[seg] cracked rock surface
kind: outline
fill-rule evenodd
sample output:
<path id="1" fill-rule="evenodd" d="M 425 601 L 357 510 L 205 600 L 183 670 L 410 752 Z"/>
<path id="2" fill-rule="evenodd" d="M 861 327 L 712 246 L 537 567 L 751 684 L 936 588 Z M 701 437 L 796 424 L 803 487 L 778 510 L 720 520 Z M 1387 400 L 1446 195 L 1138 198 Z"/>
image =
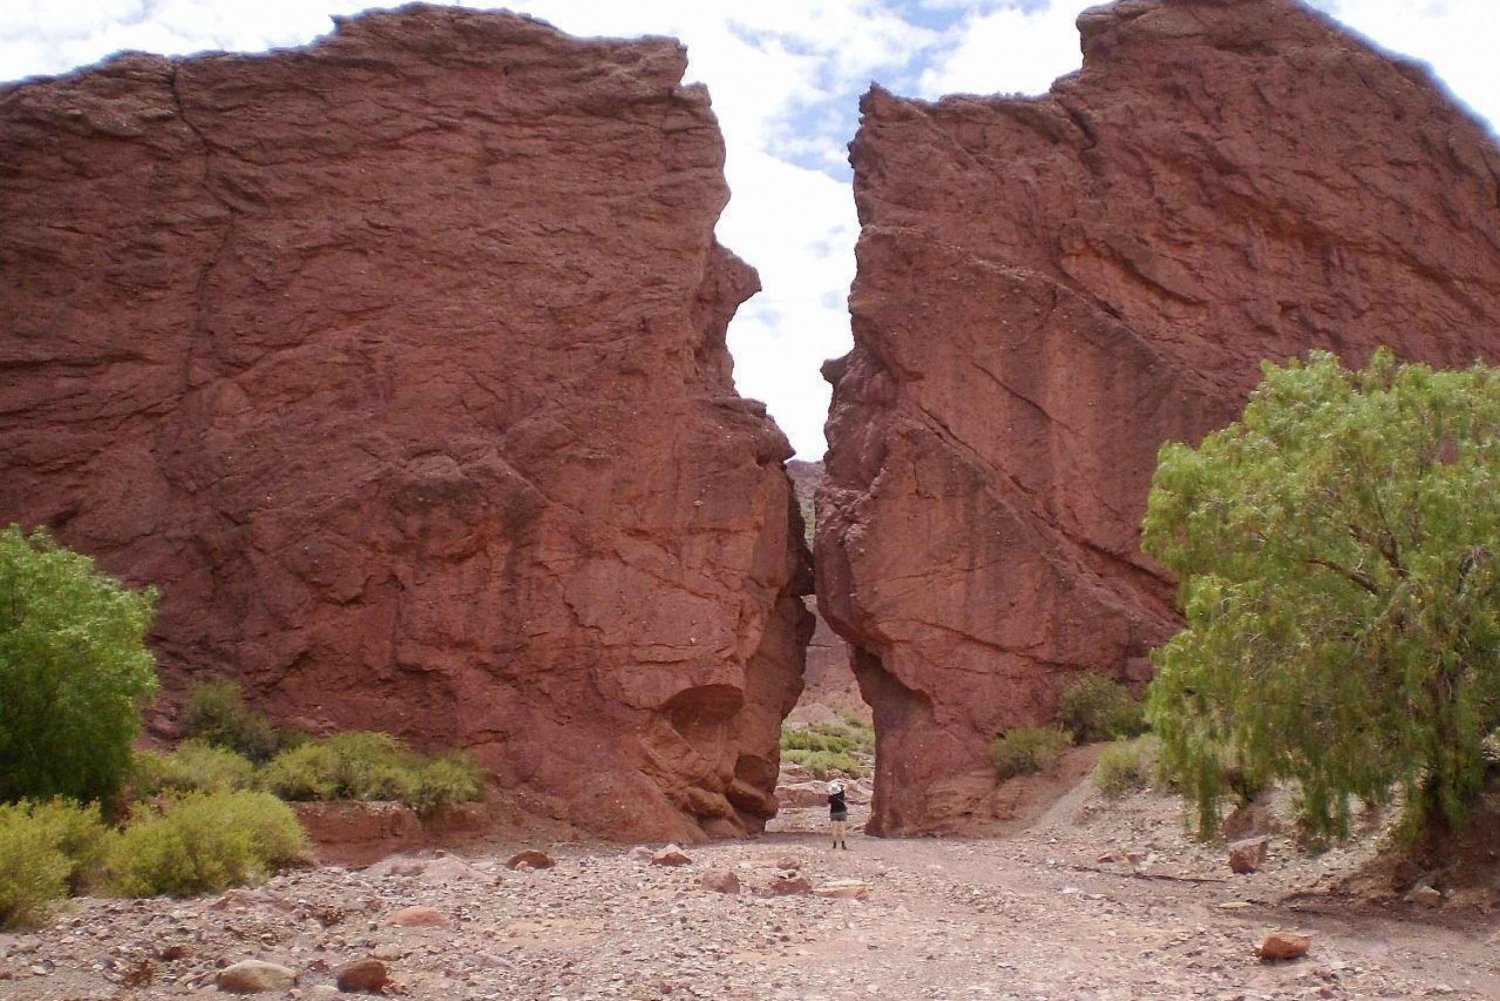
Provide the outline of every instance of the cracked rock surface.
<path id="1" fill-rule="evenodd" d="M 1358 366 L 1382 343 L 1406 358 L 1456 367 L 1500 356 L 1500 155 L 1488 134 L 1419 67 L 1378 52 L 1292 0 L 1123 0 L 1080 16 L 1084 66 L 1038 98 L 949 97 L 929 104 L 872 89 L 851 154 L 862 231 L 851 301 L 855 349 L 824 369 L 835 388 L 816 540 L 820 612 L 850 644 L 861 690 L 873 707 L 880 750 L 871 830 L 884 833 L 975 831 L 995 822 L 1000 810 L 987 746 L 1000 731 L 1049 718 L 1061 689 L 1087 671 L 1141 685 L 1150 676 L 1149 650 L 1177 630 L 1174 584 L 1138 549 L 1138 529 L 1161 442 L 1198 439 L 1236 417 L 1266 358 L 1284 360 L 1321 347 Z"/>
<path id="2" fill-rule="evenodd" d="M 496 817 L 621 838 L 697 839 L 756 830 L 774 810 L 778 726 L 800 690 L 809 582 L 801 524 L 783 463 L 792 450 L 760 405 L 736 396 L 723 333 L 737 306 L 759 287 L 754 271 L 715 242 L 712 229 L 727 200 L 722 139 L 703 88 L 681 85 L 687 55 L 673 40 L 578 41 L 528 18 L 418 6 L 341 21 L 333 35 L 303 50 L 171 60 L 132 53 L 69 76 L 0 87 L 0 524 L 46 525 L 113 574 L 163 591 L 153 642 L 169 688 L 157 732 L 193 672 L 226 672 L 243 680 L 252 702 L 295 726 L 389 730 L 424 748 L 467 747 L 495 778 Z"/>

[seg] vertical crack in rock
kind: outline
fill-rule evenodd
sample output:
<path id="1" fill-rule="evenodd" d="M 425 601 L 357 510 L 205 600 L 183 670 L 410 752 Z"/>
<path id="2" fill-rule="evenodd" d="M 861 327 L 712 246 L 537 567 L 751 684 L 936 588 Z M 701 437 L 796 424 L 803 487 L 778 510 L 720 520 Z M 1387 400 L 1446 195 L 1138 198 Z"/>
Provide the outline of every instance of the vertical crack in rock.
<path id="1" fill-rule="evenodd" d="M 1160 443 L 1198 438 L 1236 417 L 1266 358 L 1284 359 L 1325 347 L 1360 365 L 1378 344 L 1439 366 L 1500 359 L 1500 231 L 1493 138 L 1413 64 L 1389 59 L 1292 0 L 1127 0 L 1079 16 L 1085 65 L 1039 98 L 951 97 L 927 104 L 871 89 L 850 154 L 862 231 L 851 301 L 855 349 L 823 370 L 835 389 L 816 536 L 819 609 L 851 646 L 862 691 L 874 708 L 880 750 L 872 831 L 887 835 L 981 830 L 1006 818 L 987 747 L 1003 729 L 1048 720 L 1063 687 L 1086 671 L 1107 674 L 1140 689 L 1150 676 L 1149 650 L 1178 629 L 1173 583 L 1138 548 L 1138 528 Z"/>
<path id="2" fill-rule="evenodd" d="M 194 387 L 193 370 L 196 357 L 211 343 L 212 337 L 209 327 L 209 283 L 233 240 L 236 214 L 233 205 L 214 190 L 212 182 L 213 148 L 187 112 L 182 97 L 179 81 L 181 68 L 178 61 L 173 60 L 170 65 L 168 84 L 173 104 L 179 118 L 196 139 L 200 147 L 202 168 L 199 182 L 204 193 L 220 206 L 225 214 L 222 234 L 212 254 L 203 264 L 196 283 L 194 292 L 196 305 L 192 322 L 192 336 L 183 364 L 182 392 L 185 396 Z"/>
<path id="3" fill-rule="evenodd" d="M 337 21 L 334 34 L 302 50 L 181 60 L 129 55 L 66 77 L 0 87 L 0 262 L 0 413 L 0 521 L 51 525 L 110 572 L 164 592 L 153 640 L 169 693 L 147 722 L 170 735 L 173 705 L 195 675 L 229 673 L 281 721 L 323 733 L 336 728 L 386 729 L 425 749 L 467 748 L 492 776 L 491 820 L 638 841 L 754 832 L 773 814 L 780 722 L 798 697 L 808 632 L 809 559 L 784 463 L 792 449 L 760 405 L 735 396 L 724 328 L 759 284 L 754 271 L 713 240 L 727 197 L 722 140 L 704 88 L 682 85 L 686 52 L 672 40 L 574 40 L 531 18 L 418 5 Z"/>

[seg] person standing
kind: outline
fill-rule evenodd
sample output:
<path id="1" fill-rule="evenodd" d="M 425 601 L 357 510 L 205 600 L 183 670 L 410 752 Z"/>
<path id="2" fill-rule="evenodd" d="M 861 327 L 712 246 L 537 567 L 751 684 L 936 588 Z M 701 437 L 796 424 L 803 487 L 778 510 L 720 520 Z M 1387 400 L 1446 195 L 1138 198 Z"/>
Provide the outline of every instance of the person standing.
<path id="1" fill-rule="evenodd" d="M 848 813 L 845 787 L 841 781 L 835 780 L 828 785 L 828 800 L 830 815 L 833 848 L 847 850 L 845 835 Z"/>

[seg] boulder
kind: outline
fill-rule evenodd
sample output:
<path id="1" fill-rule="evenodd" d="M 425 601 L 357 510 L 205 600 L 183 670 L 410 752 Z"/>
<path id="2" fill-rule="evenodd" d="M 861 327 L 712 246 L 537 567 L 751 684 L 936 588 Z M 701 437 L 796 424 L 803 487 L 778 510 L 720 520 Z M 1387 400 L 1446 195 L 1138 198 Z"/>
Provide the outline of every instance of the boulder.
<path id="1" fill-rule="evenodd" d="M 1257 837 L 1233 842 L 1229 847 L 1228 862 L 1230 869 L 1237 874 L 1248 874 L 1258 871 L 1266 860 L 1268 847 L 1268 837 Z"/>
<path id="2" fill-rule="evenodd" d="M 805 895 L 812 892 L 812 884 L 805 876 L 794 872 L 776 874 L 764 889 L 764 894 L 770 896 Z"/>
<path id="3" fill-rule="evenodd" d="M 784 465 L 792 449 L 758 403 L 737 396 L 724 337 L 729 318 L 759 284 L 755 272 L 714 240 L 727 197 L 723 141 L 705 88 L 683 83 L 687 53 L 672 39 L 579 40 L 526 16 L 415 4 L 336 20 L 333 34 L 303 49 L 171 59 L 130 52 L 79 73 L 0 86 L 0 262 L 0 413 L 0 524 L 45 525 L 116 577 L 163 592 L 151 638 L 167 696 L 153 725 L 164 732 L 188 682 L 211 663 L 242 681 L 251 704 L 302 728 L 388 730 L 423 748 L 469 748 L 509 814 L 610 838 L 659 841 L 755 831 L 773 814 L 779 724 L 799 694 L 810 582 L 801 518 Z"/>
<path id="4" fill-rule="evenodd" d="M 242 960 L 219 970 L 215 977 L 215 984 L 221 992 L 244 994 L 289 990 L 297 984 L 298 975 L 295 970 L 278 964 L 257 960 Z"/>
<path id="5" fill-rule="evenodd" d="M 651 855 L 651 865 L 674 867 L 691 864 L 692 860 L 680 847 L 674 844 L 670 844 Z"/>
<path id="6" fill-rule="evenodd" d="M 871 89 L 850 154 L 861 231 L 850 303 L 855 347 L 823 369 L 833 388 L 825 482 L 817 496 L 816 537 L 819 611 L 849 644 L 862 695 L 873 707 L 879 740 L 872 834 L 959 833 L 992 822 L 997 778 L 987 750 L 998 732 L 1050 719 L 1062 688 L 1088 670 L 1141 688 L 1151 675 L 1149 651 L 1179 629 L 1175 583 L 1139 550 L 1139 529 L 1159 446 L 1168 439 L 1194 442 L 1237 417 L 1267 358 L 1285 360 L 1322 347 L 1358 366 L 1381 344 L 1404 358 L 1448 366 L 1500 360 L 1500 156 L 1487 131 L 1418 65 L 1391 57 L 1295 0 L 1136 0 L 1093 8 L 1079 19 L 1084 65 L 1038 98 L 956 96 L 926 103 Z"/>
<path id="7" fill-rule="evenodd" d="M 732 895 L 739 894 L 741 887 L 741 883 L 737 874 L 731 869 L 720 869 L 707 872 L 701 875 L 698 880 L 699 885 L 705 889 L 716 892 Z"/>
<path id="8" fill-rule="evenodd" d="M 864 900 L 868 899 L 870 892 L 868 885 L 860 881 L 852 880 L 838 880 L 818 885 L 811 890 L 814 896 L 835 899 L 849 899 Z"/>
<path id="9" fill-rule="evenodd" d="M 1309 951 L 1311 940 L 1310 935 L 1278 930 L 1267 934 L 1256 953 L 1263 962 L 1277 962 L 1299 958 Z"/>
<path id="10" fill-rule="evenodd" d="M 358 993 L 371 993 L 380 992 L 389 982 L 389 973 L 385 963 L 375 958 L 367 957 L 346 964 L 338 968 L 335 974 L 337 987 L 340 991 Z"/>
<path id="11" fill-rule="evenodd" d="M 412 905 L 392 911 L 385 919 L 385 923 L 390 926 L 411 928 L 430 927 L 445 927 L 451 923 L 444 914 L 435 908 L 423 905 Z"/>
<path id="12" fill-rule="evenodd" d="M 1407 893 L 1404 899 L 1407 903 L 1412 903 L 1425 908 L 1436 908 L 1441 907 L 1444 901 L 1444 895 L 1439 889 L 1427 884 L 1420 884 Z"/>
<path id="13" fill-rule="evenodd" d="M 551 868 L 556 864 L 555 860 L 545 851 L 534 849 L 526 849 L 516 853 L 509 858 L 505 864 L 509 869 L 517 869 L 524 865 L 532 870 Z"/>

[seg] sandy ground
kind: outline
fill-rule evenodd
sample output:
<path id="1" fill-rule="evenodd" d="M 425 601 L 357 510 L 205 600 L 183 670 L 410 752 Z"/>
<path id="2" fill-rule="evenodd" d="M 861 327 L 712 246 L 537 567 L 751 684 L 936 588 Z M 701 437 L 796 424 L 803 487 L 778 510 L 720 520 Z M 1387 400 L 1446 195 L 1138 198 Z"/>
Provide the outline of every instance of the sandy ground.
<path id="1" fill-rule="evenodd" d="M 993 999 L 999 1001 L 1121 1001 L 1125 999 L 1500 998 L 1499 921 L 1457 894 L 1438 908 L 1353 903 L 1327 890 L 1370 857 L 1370 840 L 1311 859 L 1277 836 L 1263 870 L 1243 877 L 1228 872 L 1224 846 L 1202 846 L 1183 835 L 1177 800 L 1148 793 L 1110 804 L 1083 783 L 1053 803 L 1024 831 L 998 840 L 881 840 L 854 833 L 848 851 L 832 852 L 823 838 L 821 810 L 791 811 L 777 822 L 782 830 L 750 841 L 687 847 L 692 863 L 671 869 L 630 857 L 626 846 L 496 844 L 483 853 L 396 857 L 362 870 L 326 867 L 285 874 L 256 889 L 191 900 L 80 900 L 46 930 L 0 936 L 0 999 L 137 998 L 213 994 L 216 969 L 248 957 L 272 960 L 298 970 L 298 987 L 261 996 L 332 997 L 335 969 L 370 954 L 388 964 L 394 995 L 425 999 L 486 998 L 604 1001 L 608 999 Z M 1265 933 L 1281 927 L 1312 934 L 1312 951 L 1300 960 L 1270 966 L 1254 955 Z M 759 895 L 793 868 L 815 887 L 857 880 L 867 899 Z M 519 847 L 545 847 L 558 859 L 554 868 L 514 873 L 503 862 Z M 396 927 L 391 915 L 410 905 L 430 905 L 448 920 L 442 927 Z M 704 889 L 699 877 L 726 870 L 736 872 L 743 891 L 731 895 Z"/>

